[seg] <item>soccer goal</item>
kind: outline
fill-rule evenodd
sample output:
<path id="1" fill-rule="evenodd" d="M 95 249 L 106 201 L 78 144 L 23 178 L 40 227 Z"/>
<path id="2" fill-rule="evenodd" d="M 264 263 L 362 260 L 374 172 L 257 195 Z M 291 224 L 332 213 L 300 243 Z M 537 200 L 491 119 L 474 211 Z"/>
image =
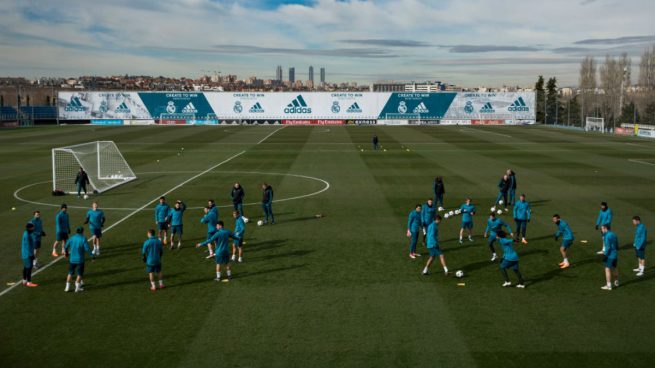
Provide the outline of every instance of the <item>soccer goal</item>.
<path id="1" fill-rule="evenodd" d="M 60 190 L 67 193 L 77 193 L 75 180 L 80 167 L 86 171 L 92 190 L 101 193 L 120 185 L 136 179 L 136 176 L 113 141 L 97 141 L 52 149 L 52 159 L 53 191 Z"/>
<path id="2" fill-rule="evenodd" d="M 604 118 L 590 117 L 586 117 L 585 127 L 585 131 L 591 131 L 604 133 L 605 131 Z"/>

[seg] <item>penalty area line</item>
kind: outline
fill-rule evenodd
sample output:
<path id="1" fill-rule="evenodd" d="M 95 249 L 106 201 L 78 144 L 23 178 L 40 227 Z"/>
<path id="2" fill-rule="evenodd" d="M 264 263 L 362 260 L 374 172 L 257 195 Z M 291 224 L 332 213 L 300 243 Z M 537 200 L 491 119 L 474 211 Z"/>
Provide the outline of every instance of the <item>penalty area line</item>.
<path id="1" fill-rule="evenodd" d="M 152 204 L 159 200 L 160 197 L 165 196 L 203 175 L 232 160 L 247 152 L 244 150 L 197 174 L 179 184 L 165 192 L 159 195 L 112 224 L 103 230 L 105 233 L 117 226 Z M 60 260 L 65 258 L 64 256 L 60 256 L 34 272 L 33 276 L 38 274 L 51 266 Z M 0 298 L 16 287 L 23 284 L 21 279 L 19 281 L 0 292 Z"/>

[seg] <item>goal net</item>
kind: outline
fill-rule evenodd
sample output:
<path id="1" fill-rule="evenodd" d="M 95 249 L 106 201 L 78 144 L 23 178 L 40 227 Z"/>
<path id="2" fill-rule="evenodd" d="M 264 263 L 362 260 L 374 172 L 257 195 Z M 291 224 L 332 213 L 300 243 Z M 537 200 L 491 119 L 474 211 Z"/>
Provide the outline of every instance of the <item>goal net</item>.
<path id="1" fill-rule="evenodd" d="M 192 121 L 196 120 L 196 115 L 192 113 L 162 113 L 159 117 L 159 123 L 165 125 L 184 125 L 188 121 Z"/>
<path id="2" fill-rule="evenodd" d="M 586 117 L 585 127 L 585 131 L 591 131 L 604 133 L 605 131 L 604 118 L 588 117 Z"/>
<path id="3" fill-rule="evenodd" d="M 84 169 L 87 173 L 92 190 L 101 193 L 120 185 L 136 179 L 136 176 L 113 141 L 97 141 L 52 149 L 52 158 L 53 190 L 59 190 L 69 193 L 77 193 L 77 188 L 75 180 L 80 168 Z"/>

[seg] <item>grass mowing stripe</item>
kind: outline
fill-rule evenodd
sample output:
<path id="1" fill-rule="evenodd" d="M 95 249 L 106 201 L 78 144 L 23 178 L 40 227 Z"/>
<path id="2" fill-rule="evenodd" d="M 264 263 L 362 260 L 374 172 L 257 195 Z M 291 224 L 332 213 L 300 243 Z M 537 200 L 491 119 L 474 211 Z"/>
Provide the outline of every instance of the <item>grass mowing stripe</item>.
<path id="1" fill-rule="evenodd" d="M 153 203 L 155 203 L 160 197 L 165 196 L 170 193 L 220 166 L 236 158 L 245 153 L 245 151 L 242 151 L 213 166 L 206 170 L 195 175 L 149 201 L 143 205 L 109 226 L 103 231 L 105 232 L 109 231 L 113 228 L 127 220 L 140 211 L 144 209 Z M 65 257 L 62 256 L 57 258 L 35 272 L 34 275 L 36 275 Z M 20 281 L 0 292 L 0 297 L 1 297 L 19 285 L 21 285 Z"/>

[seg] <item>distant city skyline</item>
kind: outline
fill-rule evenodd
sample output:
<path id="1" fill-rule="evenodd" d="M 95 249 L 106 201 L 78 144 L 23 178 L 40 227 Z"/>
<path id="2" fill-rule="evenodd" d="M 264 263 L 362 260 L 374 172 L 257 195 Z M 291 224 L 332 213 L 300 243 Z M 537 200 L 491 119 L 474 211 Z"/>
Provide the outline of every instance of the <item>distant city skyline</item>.
<path id="1" fill-rule="evenodd" d="M 546 2 L 510 0 L 499 2 L 490 0 L 425 2 L 417 0 L 380 1 L 343 0 L 174 0 L 163 2 L 140 0 L 101 2 L 70 0 L 64 3 L 0 0 L 3 10 L 0 15 L 0 72 L 2 76 L 63 77 L 85 75 L 159 75 L 194 78 L 214 70 L 246 78 L 253 75 L 268 79 L 277 79 L 275 65 L 294 66 L 303 72 L 311 65 L 330 69 L 330 82 L 355 82 L 369 84 L 378 81 L 412 81 L 445 80 L 467 87 L 513 85 L 530 86 L 539 74 L 557 77 L 560 85 L 577 85 L 579 64 L 585 55 L 595 56 L 600 63 L 605 54 L 618 55 L 625 51 L 633 60 L 633 76 L 637 76 L 639 55 L 655 42 L 655 26 L 651 18 L 655 11 L 655 2 L 643 0 L 616 2 L 608 0 L 553 0 Z M 250 24 L 246 30 L 242 27 L 244 19 Z M 192 21 L 193 27 L 183 26 Z"/>

